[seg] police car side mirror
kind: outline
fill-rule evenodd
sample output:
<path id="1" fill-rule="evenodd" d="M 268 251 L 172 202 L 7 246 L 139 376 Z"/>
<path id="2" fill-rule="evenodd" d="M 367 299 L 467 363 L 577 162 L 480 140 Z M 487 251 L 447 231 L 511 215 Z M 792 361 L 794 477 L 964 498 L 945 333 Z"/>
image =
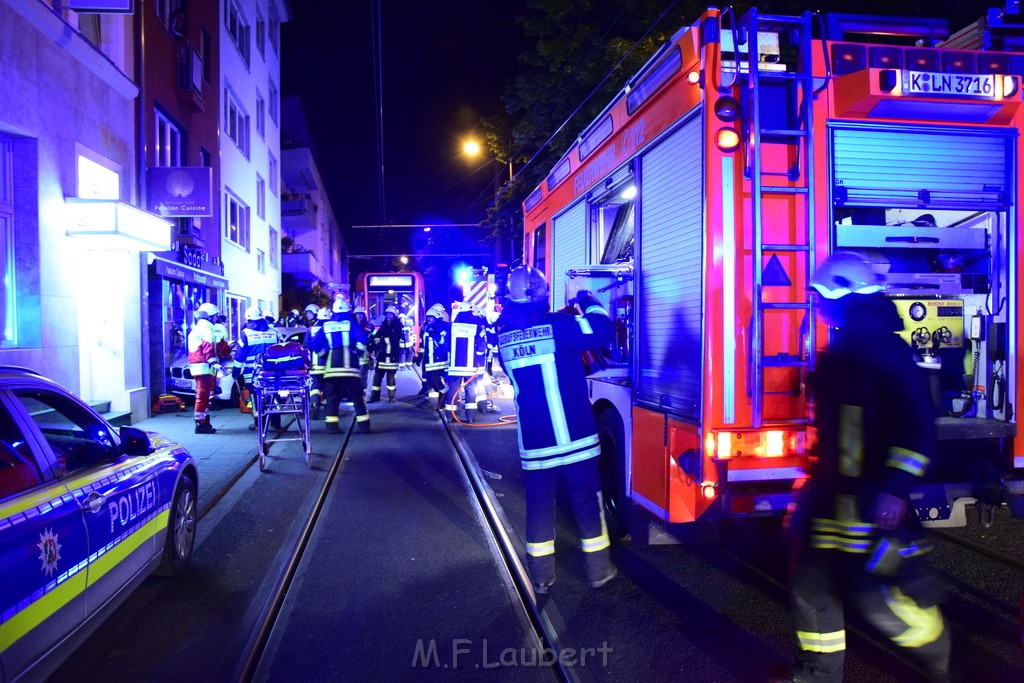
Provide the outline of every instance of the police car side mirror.
<path id="1" fill-rule="evenodd" d="M 122 426 L 119 431 L 119 435 L 121 443 L 121 449 L 124 455 L 133 456 L 143 456 L 148 455 L 154 451 L 148 434 L 144 431 L 137 428 L 126 426 Z"/>

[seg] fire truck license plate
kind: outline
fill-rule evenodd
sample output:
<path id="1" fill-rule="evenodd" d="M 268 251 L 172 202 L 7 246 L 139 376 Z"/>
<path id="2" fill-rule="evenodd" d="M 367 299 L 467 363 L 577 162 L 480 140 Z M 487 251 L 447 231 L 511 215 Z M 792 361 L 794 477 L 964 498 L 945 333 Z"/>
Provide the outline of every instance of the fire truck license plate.
<path id="1" fill-rule="evenodd" d="M 902 94 L 909 95 L 966 97 L 984 99 L 994 99 L 996 95 L 995 74 L 956 74 L 909 71 L 902 71 Z"/>

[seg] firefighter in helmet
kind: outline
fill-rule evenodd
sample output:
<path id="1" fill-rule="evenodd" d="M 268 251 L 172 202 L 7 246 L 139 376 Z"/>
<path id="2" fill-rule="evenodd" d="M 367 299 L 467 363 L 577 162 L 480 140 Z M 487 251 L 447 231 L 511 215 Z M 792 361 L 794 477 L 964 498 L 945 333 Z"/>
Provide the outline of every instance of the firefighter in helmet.
<path id="1" fill-rule="evenodd" d="M 487 323 L 479 307 L 462 305 L 454 316 L 450 331 L 447 375 L 446 377 L 447 389 L 445 397 L 445 407 L 450 422 L 456 421 L 457 404 L 461 395 L 464 400 L 464 422 L 474 423 L 474 416 L 479 408 L 486 404 L 486 395 L 482 395 L 482 379 L 485 369 L 487 349 Z"/>
<path id="2" fill-rule="evenodd" d="M 360 355 L 359 362 L 359 371 L 364 393 L 369 380 L 369 372 L 373 363 L 372 348 L 371 343 L 364 352 Z M 374 325 L 369 321 L 365 307 L 361 306 L 356 306 L 353 310 L 353 316 L 356 322 L 367 334 L 371 339 L 374 332 Z"/>
<path id="3" fill-rule="evenodd" d="M 340 401 L 353 401 L 356 414 L 356 429 L 361 432 L 370 432 L 369 416 L 363 394 L 363 389 L 359 374 L 359 360 L 369 340 L 365 330 L 357 324 L 351 313 L 351 305 L 344 297 L 333 300 L 331 320 L 325 321 L 313 337 L 310 347 L 314 353 L 321 355 L 326 399 L 326 429 L 328 433 L 340 433 L 339 416 Z"/>
<path id="4" fill-rule="evenodd" d="M 373 344 L 376 357 L 376 364 L 369 402 L 372 403 L 380 400 L 382 382 L 387 379 L 388 398 L 389 402 L 394 402 L 396 394 L 396 374 L 399 367 L 402 349 L 403 329 L 398 317 L 398 309 L 392 305 L 385 308 L 385 319 L 374 334 Z"/>
<path id="5" fill-rule="evenodd" d="M 208 302 L 200 305 L 194 313 L 194 323 L 187 338 L 188 354 L 191 374 L 196 384 L 196 397 L 194 409 L 195 434 L 212 434 L 217 432 L 210 423 L 209 412 L 210 399 L 215 387 L 217 373 L 220 368 L 220 358 L 217 350 L 219 338 L 213 321 L 219 314 L 218 306 Z"/>
<path id="6" fill-rule="evenodd" d="M 442 411 L 444 407 L 443 396 L 445 392 L 444 374 L 448 361 L 450 325 L 447 312 L 441 304 L 436 304 L 426 311 L 422 339 L 422 346 L 418 361 L 421 366 L 423 382 L 428 398 L 436 401 L 437 411 Z"/>
<path id="7" fill-rule="evenodd" d="M 939 607 L 936 587 L 928 574 L 925 557 L 931 548 L 910 500 L 911 489 L 923 479 L 933 461 L 936 413 L 923 371 L 915 364 L 910 347 L 896 334 L 903 326 L 893 302 L 884 295 L 885 279 L 862 254 L 842 250 L 829 256 L 811 277 L 818 313 L 833 330 L 827 350 L 819 355 L 811 380 L 818 438 L 818 460 L 807 483 L 802 487 L 789 527 L 795 541 L 791 580 L 799 653 L 791 681 L 841 681 L 846 642 L 843 605 L 850 604 L 920 666 L 933 681 L 949 679 L 950 638 Z"/>
<path id="8" fill-rule="evenodd" d="M 331 319 L 332 311 L 326 307 L 317 308 L 316 317 L 303 339 L 303 345 L 310 354 L 312 364 L 310 372 L 312 385 L 310 393 L 310 401 L 312 405 L 312 417 L 319 418 L 320 412 L 324 398 L 324 367 L 319 356 L 312 351 L 311 344 L 313 339 L 325 321 Z"/>
<path id="9" fill-rule="evenodd" d="M 548 283 L 541 271 L 524 265 L 511 273 L 508 280 L 509 300 L 499 321 L 498 359 L 515 387 L 518 439 L 525 486 L 527 519 L 526 540 L 527 562 L 535 592 L 546 593 L 555 579 L 555 490 L 559 477 L 566 486 L 580 531 L 586 576 L 591 587 L 600 588 L 618 574 L 609 554 L 610 541 L 604 518 L 597 463 L 600 447 L 597 426 L 591 406 L 580 352 L 605 348 L 613 339 L 613 325 L 606 310 L 590 292 L 580 290 L 576 300 L 583 315 L 550 311 Z"/>
<path id="10" fill-rule="evenodd" d="M 267 322 L 259 306 L 253 305 L 245 310 L 246 323 L 240 333 L 235 354 L 233 375 L 239 383 L 240 392 L 252 384 L 256 361 L 268 348 L 278 342 L 278 335 Z M 271 415 L 271 427 L 280 427 L 280 415 Z M 254 423 L 249 426 L 250 431 L 255 430 L 257 415 L 253 412 Z M 247 402 L 248 410 L 253 410 L 253 403 L 251 395 Z"/>
<path id="11" fill-rule="evenodd" d="M 310 328 L 316 325 L 317 317 L 320 307 L 316 304 L 311 303 L 306 306 L 303 311 L 303 315 L 300 324 Z"/>

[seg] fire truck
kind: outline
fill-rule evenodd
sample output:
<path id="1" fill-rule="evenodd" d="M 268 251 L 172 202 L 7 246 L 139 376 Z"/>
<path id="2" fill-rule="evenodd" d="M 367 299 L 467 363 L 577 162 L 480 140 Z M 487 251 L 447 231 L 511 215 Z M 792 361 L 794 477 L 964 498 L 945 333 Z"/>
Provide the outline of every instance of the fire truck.
<path id="1" fill-rule="evenodd" d="M 914 504 L 921 519 L 935 526 L 965 524 L 965 502 L 989 511 L 1021 491 L 1012 473 L 1024 465 L 1024 443 L 1016 437 L 1015 407 L 1023 400 L 1018 379 L 1021 281 L 1018 271 L 1023 54 L 989 49 L 964 34 L 957 34 L 958 50 L 938 41 L 948 35 L 944 20 L 808 13 L 785 17 L 710 9 L 661 47 L 587 128 L 524 203 L 524 260 L 549 275 L 554 309 L 562 308 L 582 288 L 598 293 L 616 321 L 614 348 L 590 360 L 590 394 L 600 430 L 602 478 L 610 513 L 645 510 L 648 527 L 784 512 L 813 459 L 812 409 L 805 382 L 830 332 L 815 316 L 806 286 L 815 266 L 836 249 L 860 250 L 888 275 L 888 289 L 906 325 L 903 334 L 930 378 L 930 397 L 939 407 L 939 478 L 915 491 Z"/>

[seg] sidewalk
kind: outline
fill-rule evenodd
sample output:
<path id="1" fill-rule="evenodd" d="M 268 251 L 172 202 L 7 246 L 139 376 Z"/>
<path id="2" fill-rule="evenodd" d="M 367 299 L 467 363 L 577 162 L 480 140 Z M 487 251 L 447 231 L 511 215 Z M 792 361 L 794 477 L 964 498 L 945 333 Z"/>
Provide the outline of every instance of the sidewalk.
<path id="1" fill-rule="evenodd" d="M 228 486 L 234 476 L 256 457 L 258 450 L 258 440 L 256 432 L 247 430 L 253 422 L 253 415 L 240 412 L 236 406 L 212 410 L 210 414 L 211 423 L 217 430 L 217 434 L 194 434 L 195 424 L 192 407 L 186 404 L 184 411 L 160 414 L 130 425 L 137 428 L 158 433 L 182 445 L 192 456 L 197 464 L 199 479 L 198 501 L 201 515 L 206 512 L 210 503 Z M 323 420 L 311 420 L 311 432 L 324 432 Z M 290 424 L 291 416 L 284 416 L 282 424 Z M 337 442 L 340 448 L 341 439 L 340 435 Z M 289 430 L 295 432 L 294 426 Z"/>

